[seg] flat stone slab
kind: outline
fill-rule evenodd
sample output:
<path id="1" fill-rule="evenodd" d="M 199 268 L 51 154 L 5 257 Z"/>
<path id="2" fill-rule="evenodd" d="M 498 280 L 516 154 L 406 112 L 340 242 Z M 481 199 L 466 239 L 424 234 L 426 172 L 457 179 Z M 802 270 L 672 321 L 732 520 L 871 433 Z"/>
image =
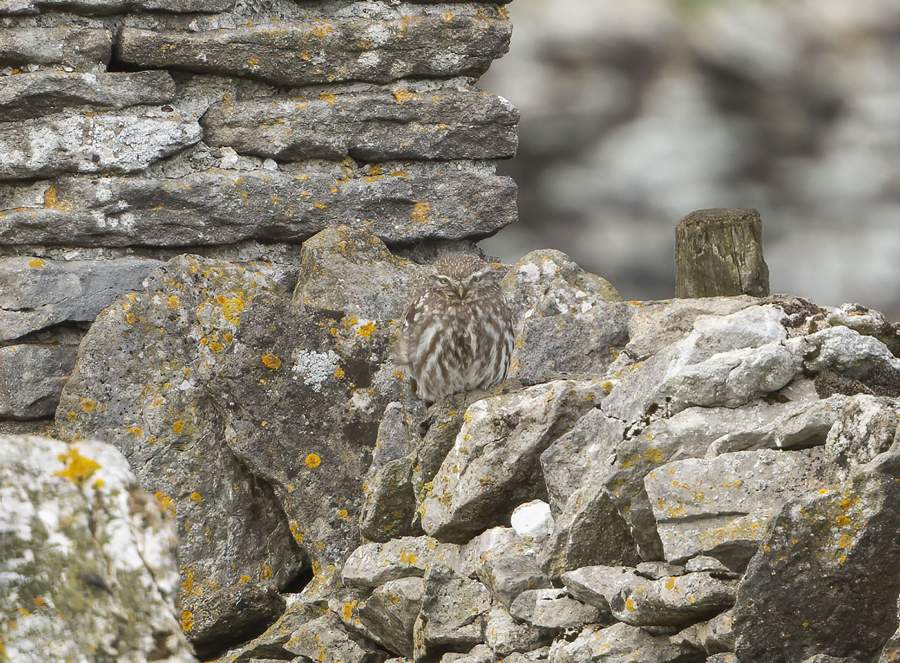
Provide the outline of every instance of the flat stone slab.
<path id="1" fill-rule="evenodd" d="M 507 53 L 512 26 L 498 7 L 460 5 L 450 10 L 412 10 L 385 18 L 368 18 L 358 12 L 339 18 L 332 15 L 310 16 L 307 20 L 237 28 L 196 32 L 169 30 L 154 31 L 135 27 L 124 27 L 118 45 L 119 57 L 126 63 L 146 68 L 170 68 L 260 79 L 277 84 L 294 86 L 349 81 L 384 83 L 406 77 L 437 78 L 483 73 L 493 60 Z"/>
<path id="2" fill-rule="evenodd" d="M 464 162 L 449 164 L 398 162 L 366 168 L 312 161 L 292 169 L 243 171 L 215 168 L 174 177 L 148 175 L 89 178 L 65 175 L 52 182 L 0 186 L 0 220 L 0 242 L 22 244 L 62 244 L 80 246 L 188 246 L 228 244 L 247 239 L 298 243 L 332 224 L 367 228 L 387 242 L 411 242 L 429 238 L 455 239 L 486 236 L 517 220 L 516 186 L 512 179 L 495 175 L 494 166 Z M 61 236 L 58 228 L 65 226 L 66 234 Z"/>
<path id="3" fill-rule="evenodd" d="M 170 112 L 154 108 L 78 114 L 62 114 L 10 123 L 0 123 L 0 179 L 36 179 L 69 172 L 86 173 L 110 173 L 123 174 L 141 171 L 154 162 L 183 150 L 201 139 L 203 131 L 196 121 L 174 110 Z"/>
<path id="4" fill-rule="evenodd" d="M 123 258 L 107 260 L 57 260 L 23 256 L 0 258 L 0 341 L 8 341 L 47 327 L 65 322 L 92 322 L 99 312 L 124 293 L 140 288 L 142 281 L 155 269 L 161 265 L 161 261 L 144 258 Z"/>
<path id="5" fill-rule="evenodd" d="M 234 0 L 0 0 L 0 15 L 25 15 L 64 10 L 74 11 L 80 14 L 118 14 L 128 12 L 156 11 L 178 13 L 210 13 L 228 11 L 234 4 Z"/>
<path id="6" fill-rule="evenodd" d="M 56 26 L 49 28 L 28 28 L 24 27 L 0 28 L 0 67 L 19 67 L 25 65 L 35 65 L 67 67 L 80 71 L 89 71 L 105 66 L 110 60 L 112 48 L 112 33 L 106 29 L 65 26 Z"/>
<path id="7" fill-rule="evenodd" d="M 656 520 L 666 560 L 678 564 L 700 553 L 722 560 L 731 569 L 742 570 L 755 552 L 769 521 L 788 500 L 823 489 L 831 483 L 833 470 L 828 467 L 829 459 L 822 448 L 801 451 L 781 451 L 765 450 L 730 453 L 710 459 L 688 459 L 667 464 L 647 474 L 644 483 Z"/>
<path id="8" fill-rule="evenodd" d="M 127 73 L 71 73 L 52 71 L 38 71 L 4 78 L 0 91 L 0 118 L 5 121 L 22 120 L 45 116 L 73 106 L 87 106 L 120 109 L 128 106 L 162 104 L 172 100 L 176 93 L 175 84 L 169 72 L 155 71 Z"/>
<path id="9" fill-rule="evenodd" d="M 331 92 L 272 99 L 222 102 L 213 106 L 203 119 L 205 141 L 212 146 L 231 146 L 239 153 L 285 161 L 296 161 L 312 158 L 340 160 L 348 156 L 364 161 L 382 161 L 406 159 L 438 160 L 507 158 L 514 155 L 517 147 L 518 112 L 508 101 L 459 81 L 454 85 L 439 88 L 432 84 L 409 83 L 388 88 L 357 90 L 337 88 Z"/>

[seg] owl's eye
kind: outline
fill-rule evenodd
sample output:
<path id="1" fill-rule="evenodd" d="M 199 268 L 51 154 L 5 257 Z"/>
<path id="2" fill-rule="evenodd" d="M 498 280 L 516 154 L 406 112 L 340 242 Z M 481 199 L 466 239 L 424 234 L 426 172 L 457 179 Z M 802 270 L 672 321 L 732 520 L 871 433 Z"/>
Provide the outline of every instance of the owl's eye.
<path id="1" fill-rule="evenodd" d="M 435 280 L 442 285 L 453 286 L 453 279 L 447 275 L 441 274 L 435 274 Z"/>

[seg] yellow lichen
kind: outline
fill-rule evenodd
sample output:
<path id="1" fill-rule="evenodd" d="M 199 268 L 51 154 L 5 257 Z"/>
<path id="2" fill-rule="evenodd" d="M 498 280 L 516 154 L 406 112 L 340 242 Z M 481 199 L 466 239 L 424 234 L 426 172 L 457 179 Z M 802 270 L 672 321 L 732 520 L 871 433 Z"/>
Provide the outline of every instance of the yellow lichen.
<path id="1" fill-rule="evenodd" d="M 240 576 L 239 581 L 240 584 L 246 584 L 250 582 L 251 578 L 250 576 L 245 574 Z"/>
<path id="2" fill-rule="evenodd" d="M 431 204 L 427 202 L 419 202 L 414 205 L 410 218 L 412 222 L 423 224 L 427 223 L 429 220 L 431 208 Z"/>
<path id="3" fill-rule="evenodd" d="M 182 610 L 180 618 L 180 624 L 183 632 L 188 633 L 193 629 L 194 621 L 192 612 L 188 610 Z"/>
<path id="4" fill-rule="evenodd" d="M 252 68 L 255 68 L 259 66 L 259 60 L 256 56 L 251 56 L 247 61 L 248 66 Z"/>
<path id="5" fill-rule="evenodd" d="M 339 509 L 338 509 L 337 513 L 338 517 L 342 520 L 346 520 L 349 516 L 349 513 L 347 509 L 343 508 Z"/>
<path id="6" fill-rule="evenodd" d="M 263 562 L 260 567 L 260 580 L 267 580 L 271 578 L 273 574 L 273 570 L 271 565 L 265 562 Z"/>
<path id="7" fill-rule="evenodd" d="M 141 427 L 137 426 L 129 426 L 128 431 L 134 438 L 139 438 L 143 436 L 143 431 Z"/>
<path id="8" fill-rule="evenodd" d="M 204 499 L 203 498 L 202 494 L 196 491 L 193 491 L 190 495 L 190 497 L 191 501 L 196 502 L 194 503 L 200 502 Z"/>
<path id="9" fill-rule="evenodd" d="M 96 408 L 97 402 L 89 398 L 81 398 L 80 401 L 81 407 L 84 412 L 89 413 L 93 412 Z"/>
<path id="10" fill-rule="evenodd" d="M 370 338 L 376 329 L 376 325 L 373 321 L 369 321 L 362 325 L 357 329 L 357 334 L 364 338 Z"/>
<path id="11" fill-rule="evenodd" d="M 401 104 L 410 101 L 419 99 L 419 95 L 407 89 L 398 89 L 393 92 L 393 95 L 396 101 Z"/>
<path id="12" fill-rule="evenodd" d="M 304 539 L 304 535 L 300 529 L 299 524 L 296 520 L 289 520 L 289 529 L 293 537 L 297 543 L 303 543 Z"/>
<path id="13" fill-rule="evenodd" d="M 178 308 L 180 304 L 179 298 L 175 295 L 171 295 L 167 297 L 167 307 L 172 310 L 174 310 Z"/>
<path id="14" fill-rule="evenodd" d="M 358 600 L 353 600 L 344 603 L 342 607 L 342 617 L 345 622 L 350 622 L 352 618 L 353 613 L 356 608 L 358 604 Z"/>
<path id="15" fill-rule="evenodd" d="M 319 23 L 313 28 L 311 32 L 315 37 L 322 38 L 326 37 L 330 33 L 334 32 L 334 28 L 331 24 L 325 23 Z"/>
<path id="16" fill-rule="evenodd" d="M 624 605 L 627 611 L 632 612 L 636 611 L 636 605 L 634 599 L 629 596 L 625 601 Z"/>
<path id="17" fill-rule="evenodd" d="M 401 562 L 408 565 L 413 565 L 417 562 L 417 557 L 414 553 L 403 550 L 399 556 Z"/>
<path id="18" fill-rule="evenodd" d="M 321 459 L 319 455 L 315 453 L 309 453 L 305 458 L 305 465 L 310 469 L 314 469 L 318 468 L 321 464 Z"/>
<path id="19" fill-rule="evenodd" d="M 33 258 L 28 261 L 28 267 L 32 269 L 41 269 L 46 265 L 45 261 L 39 258 Z"/>
<path id="20" fill-rule="evenodd" d="M 155 491 L 154 497 L 159 506 L 165 511 L 173 515 L 176 513 L 176 506 L 173 499 L 165 493 L 161 491 Z"/>
<path id="21" fill-rule="evenodd" d="M 47 209 L 54 209 L 60 211 L 67 212 L 72 210 L 72 203 L 61 201 L 59 198 L 57 188 L 52 185 L 44 191 L 44 207 Z"/>
<path id="22" fill-rule="evenodd" d="M 80 454 L 77 448 L 73 446 L 64 454 L 58 455 L 58 460 L 66 465 L 63 469 L 56 472 L 55 475 L 66 479 L 77 485 L 81 485 L 97 471 L 100 467 L 99 463 Z"/>
<path id="23" fill-rule="evenodd" d="M 317 201 L 313 203 L 313 207 L 317 209 L 322 210 L 327 209 L 328 205 L 322 202 Z"/>
<path id="24" fill-rule="evenodd" d="M 337 97 L 334 93 L 324 92 L 319 95 L 319 99 L 327 104 L 331 105 L 335 104 L 337 100 Z"/>
<path id="25" fill-rule="evenodd" d="M 219 295 L 215 299 L 221 308 L 222 314 L 226 321 L 234 326 L 238 326 L 240 322 L 240 315 L 244 310 L 246 306 L 244 295 L 242 291 L 231 292 L 231 296 Z"/>
<path id="26" fill-rule="evenodd" d="M 95 490 L 99 490 L 103 488 L 105 486 L 105 482 L 102 478 L 98 478 L 93 482 L 93 486 Z"/>
<path id="27" fill-rule="evenodd" d="M 343 379 L 345 376 L 345 372 L 343 368 L 339 367 L 334 371 L 334 377 L 339 380 Z"/>
<path id="28" fill-rule="evenodd" d="M 172 429 L 174 433 L 179 434 L 184 430 L 185 424 L 184 420 L 179 419 L 174 421 L 172 425 Z"/>
<path id="29" fill-rule="evenodd" d="M 271 370 L 276 370 L 280 368 L 282 364 L 281 359 L 276 355 L 272 353 L 267 353 L 261 356 L 261 363 L 267 368 Z"/>

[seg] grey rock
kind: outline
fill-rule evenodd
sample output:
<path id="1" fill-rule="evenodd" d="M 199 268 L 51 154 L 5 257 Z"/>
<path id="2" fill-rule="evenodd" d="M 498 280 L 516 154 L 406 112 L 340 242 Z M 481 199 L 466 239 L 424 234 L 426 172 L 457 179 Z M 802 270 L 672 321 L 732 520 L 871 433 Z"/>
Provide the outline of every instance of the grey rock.
<path id="1" fill-rule="evenodd" d="M 876 663 L 895 663 L 900 660 L 900 626 L 898 629 L 890 639 L 885 644 Z"/>
<path id="2" fill-rule="evenodd" d="M 735 647 L 734 620 L 733 610 L 729 610 L 718 615 L 709 621 L 699 625 L 698 631 L 698 638 L 705 651 L 710 654 L 733 652 Z"/>
<path id="3" fill-rule="evenodd" d="M 345 585 L 352 587 L 373 588 L 390 581 L 408 577 L 422 577 L 436 564 L 452 568 L 458 566 L 459 554 L 458 547 L 452 544 L 443 544 L 429 537 L 406 537 L 382 543 L 366 543 L 354 550 L 343 565 L 341 576 Z"/>
<path id="4" fill-rule="evenodd" d="M 736 576 L 730 569 L 719 560 L 713 557 L 701 555 L 692 558 L 685 563 L 684 570 L 689 573 L 694 573 L 707 572 L 713 574 L 712 576 L 727 579 L 732 579 Z M 674 575 L 682 575 L 680 574 L 671 574 Z"/>
<path id="5" fill-rule="evenodd" d="M 521 392 L 484 399 L 470 406 L 454 447 L 447 456 L 433 481 L 432 491 L 423 504 L 422 526 L 427 533 L 440 539 L 464 542 L 469 536 L 505 521 L 514 508 L 523 502 L 544 497 L 545 493 L 540 477 L 539 456 L 553 440 L 574 424 L 582 413 L 594 406 L 604 395 L 596 382 L 557 381 L 528 388 Z"/>
<path id="6" fill-rule="evenodd" d="M 705 659 L 707 663 L 739 663 L 737 658 L 734 654 L 729 652 L 730 653 L 723 653 L 715 654 Z"/>
<path id="7" fill-rule="evenodd" d="M 211 145 L 233 147 L 238 153 L 284 161 L 299 161 L 312 158 L 339 160 L 348 157 L 369 162 L 403 160 L 499 159 L 513 156 L 516 150 L 518 113 L 507 100 L 478 90 L 462 81 L 442 87 L 414 83 L 383 88 L 357 90 L 339 88 L 312 96 L 297 96 L 286 99 L 223 102 L 212 107 L 203 119 L 205 141 Z"/>
<path id="8" fill-rule="evenodd" d="M 835 657 L 823 654 L 817 654 L 804 660 L 803 663 L 859 663 L 857 659 L 853 658 Z"/>
<path id="9" fill-rule="evenodd" d="M 24 256 L 0 258 L 0 341 L 8 341 L 41 329 L 65 322 L 92 322 L 100 311 L 126 292 L 140 288 L 144 279 L 162 264 L 157 260 L 138 258 L 122 258 L 110 260 L 55 260 Z"/>
<path id="10" fill-rule="evenodd" d="M 67 107 L 85 106 L 121 109 L 129 106 L 162 104 L 175 98 L 176 88 L 170 73 L 157 71 L 126 73 L 101 73 L 91 74 L 47 71 L 21 74 L 6 78 L 0 93 L 0 116 L 5 121 L 22 120 L 41 117 L 60 112 Z"/>
<path id="11" fill-rule="evenodd" d="M 542 556 L 542 566 L 551 578 L 558 578 L 566 572 L 585 566 L 600 565 L 636 565 L 640 558 L 628 524 L 620 514 L 613 499 L 603 486 L 593 481 L 571 494 L 556 521 L 553 532 L 544 545 Z"/>
<path id="12" fill-rule="evenodd" d="M 702 663 L 705 659 L 705 654 L 689 646 L 671 643 L 667 637 L 653 636 L 640 629 L 623 624 L 616 624 L 607 628 L 587 626 L 572 643 L 561 639 L 551 646 L 549 657 L 550 663 L 627 663 L 634 660 L 635 652 L 640 652 L 640 663 Z"/>
<path id="13" fill-rule="evenodd" d="M 613 617 L 622 622 L 637 626 L 672 626 L 680 628 L 709 618 L 731 607 L 734 603 L 737 587 L 735 582 L 718 580 L 708 573 L 690 573 L 682 576 L 661 578 L 654 581 L 641 580 L 624 588 L 610 600 L 610 607 Z"/>
<path id="14" fill-rule="evenodd" d="M 515 652 L 503 659 L 505 663 L 534 663 L 547 661 L 549 656 L 550 648 L 548 647 L 542 647 L 528 652 L 522 653 Z"/>
<path id="15" fill-rule="evenodd" d="M 508 608 L 515 598 L 527 590 L 550 587 L 550 581 L 543 572 L 540 566 L 536 548 L 528 541 L 517 538 L 493 547 L 479 555 L 475 573 L 478 579 L 489 588 L 496 599 Z"/>
<path id="16" fill-rule="evenodd" d="M 7 14 L 17 15 L 26 14 L 33 14 L 63 10 L 68 10 L 86 14 L 106 14 L 148 11 L 158 11 L 180 13 L 222 12 L 231 9 L 235 0 L 202 0 L 198 1 L 178 0 L 5 0 L 0 6 L 0 15 Z"/>
<path id="17" fill-rule="evenodd" d="M 491 605 L 490 593 L 481 583 L 463 577 L 447 567 L 436 565 L 431 568 L 426 577 L 426 589 L 424 601 L 415 625 L 414 639 L 415 647 L 415 661 L 438 661 L 443 653 L 466 653 L 475 645 L 483 642 L 486 617 Z"/>
<path id="18" fill-rule="evenodd" d="M 275 590 L 287 586 L 306 567 L 306 557 L 296 543 L 284 511 L 271 486 L 248 472 L 248 463 L 228 446 L 237 420 L 227 420 L 218 398 L 230 399 L 224 384 L 213 381 L 226 363 L 238 361 L 235 345 L 243 346 L 253 357 L 253 369 L 242 369 L 244 382 L 270 378 L 274 372 L 261 363 L 260 356 L 273 351 L 290 356 L 268 342 L 260 347 L 251 337 L 255 325 L 244 312 L 256 298 L 278 289 L 269 276 L 275 269 L 262 263 L 248 267 L 190 257 L 175 258 L 148 278 L 145 289 L 127 295 L 104 310 L 83 340 L 75 370 L 63 392 L 56 418 L 60 435 L 68 439 L 97 436 L 121 449 L 144 488 L 178 519 L 180 572 L 182 576 L 181 610 L 191 616 L 188 636 L 202 656 L 218 650 L 274 621 L 285 606 Z M 253 403 L 250 388 L 243 391 L 241 403 Z M 260 430 L 260 417 L 248 413 L 255 429 Z M 242 343 L 233 343 L 237 334 L 247 334 Z M 248 431 L 245 438 L 251 445 L 254 438 Z M 303 522 L 314 525 L 312 516 Z"/>
<path id="19" fill-rule="evenodd" d="M 598 621 L 600 617 L 600 609 L 581 602 L 569 596 L 566 589 L 547 588 L 528 590 L 521 593 L 510 605 L 510 614 L 517 619 L 540 629 L 561 630 L 581 628 L 586 624 Z"/>
<path id="20" fill-rule="evenodd" d="M 464 654 L 454 653 L 448 653 L 441 657 L 441 663 L 493 663 L 496 659 L 490 648 L 485 645 L 477 645 Z"/>
<path id="21" fill-rule="evenodd" d="M 676 577 L 684 575 L 686 571 L 692 572 L 708 570 L 705 568 L 695 568 L 689 569 L 688 565 L 682 566 L 657 561 L 655 562 L 642 562 L 636 565 L 634 573 L 641 577 L 651 580 L 656 580 L 666 577 Z M 695 561 L 695 559 L 713 559 L 711 558 L 693 558 L 689 563 Z M 712 560 L 718 564 L 718 560 Z"/>
<path id="22" fill-rule="evenodd" d="M 369 232 L 363 229 L 344 226 L 334 226 L 326 229 L 304 242 L 300 250 L 301 259 L 298 282 L 293 295 L 293 303 L 297 308 L 308 307 L 339 311 L 376 320 L 402 319 L 407 303 L 430 269 L 395 256 Z"/>
<path id="23" fill-rule="evenodd" d="M 413 657 L 413 634 L 415 622 L 423 601 L 425 590 L 425 581 L 421 578 L 405 578 L 387 582 L 376 589 L 372 594 L 358 609 L 359 618 L 363 625 L 375 640 L 387 650 L 408 657 Z"/>
<path id="24" fill-rule="evenodd" d="M 528 652 L 538 648 L 551 640 L 553 631 L 536 627 L 530 624 L 517 622 L 506 608 L 495 604 L 488 615 L 485 633 L 485 642 L 497 656 L 505 657 L 517 652 Z"/>
<path id="25" fill-rule="evenodd" d="M 0 185 L 4 224 L 0 231 L 0 241 L 19 244 L 60 244 L 84 246 L 192 246 L 217 245 L 251 239 L 297 243 L 332 225 L 348 224 L 358 228 L 366 227 L 388 242 L 408 242 L 429 238 L 457 239 L 491 234 L 516 219 L 515 185 L 510 179 L 496 176 L 492 165 L 480 164 L 397 163 L 385 167 L 383 176 L 370 175 L 371 170 L 312 161 L 293 170 L 223 170 L 216 167 L 171 177 L 153 175 L 92 178 L 64 176 L 44 185 Z M 68 234 L 60 238 L 57 228 L 65 222 Z"/>
<path id="26" fill-rule="evenodd" d="M 595 465 L 604 465 L 625 435 L 625 425 L 622 421 L 609 417 L 599 407 L 589 411 L 581 417 L 572 429 L 561 436 L 542 453 L 540 459 L 542 471 L 550 502 L 555 513 L 562 511 L 568 498 L 583 485 L 586 476 L 592 476 Z"/>
<path id="27" fill-rule="evenodd" d="M 638 586 L 646 586 L 646 580 L 636 575 L 634 568 L 622 566 L 615 567 L 598 565 L 579 568 L 562 574 L 561 579 L 571 595 L 588 604 L 595 606 L 601 611 L 601 615 L 608 619 L 610 615 L 610 603 L 622 590 Z"/>
<path id="28" fill-rule="evenodd" d="M 395 537 L 412 536 L 419 534 L 421 530 L 415 524 L 416 514 L 411 462 L 409 458 L 400 458 L 370 470 L 364 483 L 364 502 L 361 509 L 359 525 L 361 534 L 369 540 L 383 542 Z"/>
<path id="29" fill-rule="evenodd" d="M 173 663 L 192 663 L 196 661 L 182 631 L 191 616 L 175 613 L 178 579 L 175 553 L 177 542 L 174 521 L 138 484 L 125 459 L 115 448 L 99 442 L 83 441 L 71 446 L 57 440 L 26 436 L 0 436 L 0 495 L 0 519 L 4 523 L 0 554 L 0 573 L 4 579 L 4 590 L 0 595 L 0 611 L 16 619 L 5 619 L 0 628 L 4 657 L 11 662 L 38 663 L 47 660 L 47 654 L 82 661 L 97 655 L 143 661 L 164 659 Z"/>
<path id="30" fill-rule="evenodd" d="M 509 377 L 525 384 L 534 384 L 570 376 L 593 377 L 603 377 L 615 358 L 615 352 L 627 342 L 627 325 L 628 307 L 622 303 L 597 304 L 587 313 L 553 315 L 527 318 L 523 322 L 510 363 Z"/>
<path id="31" fill-rule="evenodd" d="M 740 584 L 734 615 L 737 656 L 742 660 L 766 662 L 803 659 L 814 654 L 856 658 L 862 662 L 873 659 L 897 627 L 897 597 L 900 592 L 900 554 L 896 534 L 900 529 L 900 512 L 896 507 L 900 494 L 900 454 L 891 451 L 858 468 L 851 481 L 834 490 L 804 496 L 785 504 L 774 520 Z M 859 606 L 865 606 L 865 618 L 860 618 Z"/>
<path id="32" fill-rule="evenodd" d="M 381 19 L 357 17 L 337 18 L 327 14 L 302 22 L 196 32 L 154 31 L 130 27 L 123 28 L 118 46 L 119 56 L 124 62 L 142 67 L 172 68 L 261 79 L 277 84 L 295 86 L 346 81 L 388 82 L 407 77 L 442 77 L 483 73 L 493 60 L 507 52 L 512 27 L 496 8 L 463 6 L 449 13 L 449 21 L 438 14 L 422 11 L 411 11 L 402 17 Z"/>
<path id="33" fill-rule="evenodd" d="M 0 28 L 0 66 L 10 66 L 17 67 L 29 64 L 66 67 L 81 71 L 89 71 L 106 66 L 110 59 L 112 48 L 112 34 L 107 29 L 60 25 L 46 28 L 36 28 L 22 27 Z"/>
<path id="34" fill-rule="evenodd" d="M 842 478 L 846 478 L 853 467 L 867 463 L 883 452 L 891 448 L 900 425 L 900 405 L 895 399 L 879 398 L 866 395 L 857 395 L 848 399 L 836 424 L 829 431 L 826 443 L 826 449 L 841 469 Z"/>
<path id="35" fill-rule="evenodd" d="M 338 618 L 331 613 L 305 623 L 294 630 L 288 640 L 282 645 L 283 649 L 291 655 L 301 657 L 300 660 L 316 660 L 322 663 L 377 663 L 385 658 L 381 653 L 362 639 L 348 632 Z"/>
<path id="36" fill-rule="evenodd" d="M 828 324 L 835 326 L 845 326 L 862 334 L 876 337 L 886 345 L 895 356 L 900 356 L 900 323 L 892 323 L 879 311 L 855 303 L 853 304 L 845 304 L 829 313 L 827 317 Z"/>
<path id="37" fill-rule="evenodd" d="M 289 660 L 292 655 L 283 646 L 299 627 L 322 616 L 321 609 L 313 604 L 292 597 L 288 600 L 286 608 L 278 620 L 262 633 L 250 641 L 230 650 L 216 660 L 216 663 L 237 663 L 248 660 L 254 661 L 267 659 L 280 660 Z"/>
<path id="38" fill-rule="evenodd" d="M 847 327 L 838 326 L 830 328 L 793 340 L 799 351 L 804 354 L 806 370 L 817 372 L 828 371 L 859 380 L 877 389 L 879 395 L 900 396 L 900 358 L 894 356 L 883 342 L 871 336 L 865 336 Z"/>
<path id="39" fill-rule="evenodd" d="M 14 124 L 0 123 L 0 179 L 34 179 L 65 173 L 131 173 L 141 171 L 152 163 L 198 142 L 203 134 L 198 123 L 176 111 L 126 109 L 119 111 L 106 111 L 94 114 L 61 114 L 20 121 Z"/>
<path id="40" fill-rule="evenodd" d="M 712 459 L 690 459 L 671 463 L 649 473 L 643 481 L 656 519 L 666 559 L 677 564 L 701 553 L 717 558 L 733 570 L 741 571 L 755 552 L 770 520 L 789 499 L 830 486 L 834 478 L 823 449 L 819 448 L 800 451 L 781 451 L 763 450 L 725 454 Z"/>
<path id="41" fill-rule="evenodd" d="M 460 572 L 465 576 L 477 577 L 488 559 L 494 556 L 497 551 L 522 547 L 522 554 L 532 554 L 532 543 L 521 539 L 511 527 L 494 527 L 483 532 L 472 539 L 460 548 Z"/>
<path id="42" fill-rule="evenodd" d="M 75 363 L 77 346 L 22 344 L 0 347 L 0 417 L 19 419 L 39 419 L 53 417 L 63 386 Z"/>

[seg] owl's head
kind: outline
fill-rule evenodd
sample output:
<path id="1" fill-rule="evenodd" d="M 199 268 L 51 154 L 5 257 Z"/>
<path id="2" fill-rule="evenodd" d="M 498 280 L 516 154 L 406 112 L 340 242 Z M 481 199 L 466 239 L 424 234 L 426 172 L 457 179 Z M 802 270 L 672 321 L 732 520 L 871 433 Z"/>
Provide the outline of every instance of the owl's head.
<path id="1" fill-rule="evenodd" d="M 466 296 L 469 292 L 477 288 L 494 283 L 494 278 L 497 274 L 491 264 L 475 256 L 458 254 L 444 257 L 434 263 L 434 285 L 449 290 L 461 298 Z"/>

